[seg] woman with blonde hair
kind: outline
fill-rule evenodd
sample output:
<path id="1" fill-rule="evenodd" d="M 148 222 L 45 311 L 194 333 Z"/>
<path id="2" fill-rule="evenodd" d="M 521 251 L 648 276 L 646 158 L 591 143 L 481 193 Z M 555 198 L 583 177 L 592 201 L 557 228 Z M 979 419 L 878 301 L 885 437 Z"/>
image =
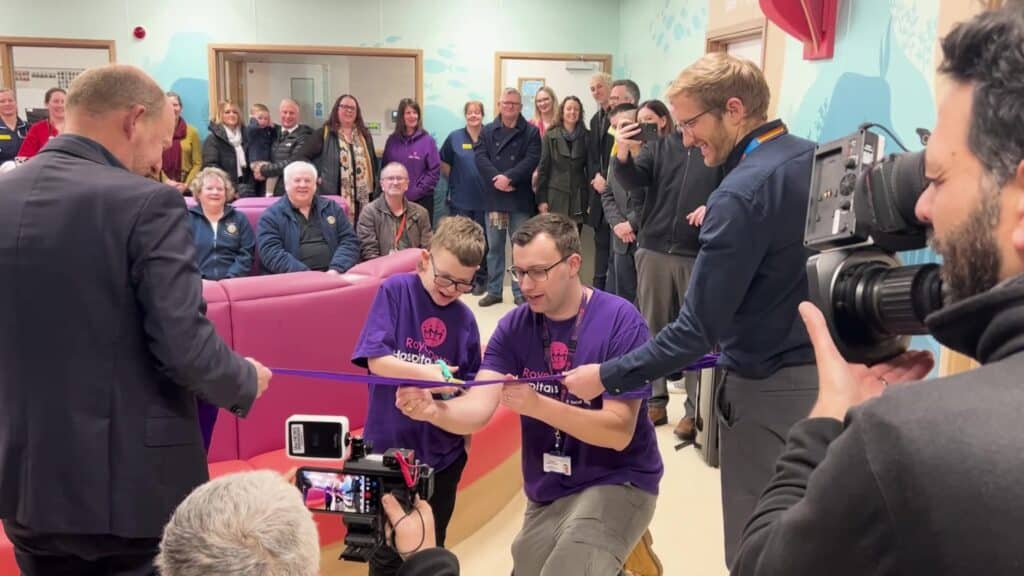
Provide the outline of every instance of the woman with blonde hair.
<path id="1" fill-rule="evenodd" d="M 541 137 L 543 138 L 548 129 L 560 123 L 560 110 L 558 104 L 558 100 L 553 89 L 548 86 L 544 86 L 539 89 L 534 98 L 534 116 L 528 121 L 538 128 Z"/>
<path id="2" fill-rule="evenodd" d="M 239 107 L 231 101 L 225 101 L 220 104 L 218 118 L 209 124 L 209 134 L 204 142 L 202 151 L 203 167 L 217 167 L 226 172 L 239 196 L 249 196 L 253 193 L 248 162 L 245 151 L 248 143 L 245 127 L 242 122 Z"/>

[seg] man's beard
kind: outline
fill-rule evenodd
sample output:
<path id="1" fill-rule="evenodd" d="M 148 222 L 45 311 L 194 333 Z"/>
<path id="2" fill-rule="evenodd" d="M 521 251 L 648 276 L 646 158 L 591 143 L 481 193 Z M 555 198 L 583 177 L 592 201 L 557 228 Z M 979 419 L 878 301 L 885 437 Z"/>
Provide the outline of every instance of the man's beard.
<path id="1" fill-rule="evenodd" d="M 968 217 L 964 222 L 955 229 L 943 240 L 932 237 L 932 247 L 943 259 L 942 272 L 946 305 L 989 291 L 999 282 L 1000 256 L 994 233 L 999 221 L 1000 205 L 998 193 L 983 183 L 981 203 Z"/>

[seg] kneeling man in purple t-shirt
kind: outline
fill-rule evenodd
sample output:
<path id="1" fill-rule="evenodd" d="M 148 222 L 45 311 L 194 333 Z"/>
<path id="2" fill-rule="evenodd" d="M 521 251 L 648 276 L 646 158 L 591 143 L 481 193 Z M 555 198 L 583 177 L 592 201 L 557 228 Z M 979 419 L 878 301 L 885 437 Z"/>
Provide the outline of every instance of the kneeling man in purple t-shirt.
<path id="1" fill-rule="evenodd" d="M 522 464 L 525 490 L 529 500 L 523 526 L 512 546 L 515 576 L 537 576 L 541 574 L 617 574 L 653 517 L 663 467 L 653 426 L 645 416 L 649 387 L 617 396 L 607 394 L 588 403 L 577 399 L 556 380 L 490 387 L 499 402 L 522 415 Z M 584 286 L 579 277 L 581 264 L 580 241 L 575 222 L 557 214 L 542 214 L 527 221 L 513 234 L 513 278 L 517 280 L 528 303 L 503 316 L 489 342 L 478 379 L 537 378 L 569 370 L 574 365 L 601 361 L 627 353 L 648 341 L 649 330 L 636 308 L 623 298 Z M 472 411 L 457 415 L 450 402 L 445 408 L 444 423 L 479 421 L 485 395 L 481 393 Z"/>
<path id="2" fill-rule="evenodd" d="M 473 379 L 482 361 L 479 330 L 472 312 L 459 298 L 472 290 L 474 276 L 485 252 L 484 232 L 478 224 L 465 217 L 451 217 L 443 220 L 431 240 L 429 250 L 423 250 L 417 273 L 394 275 L 382 282 L 351 360 L 380 376 L 437 381 L 441 387 L 449 376 L 439 364 L 440 360 L 462 379 Z M 364 437 L 371 442 L 375 453 L 382 453 L 390 448 L 414 449 L 416 457 L 435 469 L 434 492 L 429 502 L 434 514 L 436 544 L 443 547 L 447 526 L 454 508 L 457 487 L 467 460 L 464 432 L 447 430 L 431 424 L 428 419 L 449 402 L 434 400 L 430 390 L 371 385 Z M 392 547 L 381 547 L 370 561 L 370 576 L 396 575 L 403 561 Z M 471 390 L 464 395 L 450 400 L 456 407 L 463 402 L 477 403 L 477 396 L 485 396 L 484 403 L 493 403 L 494 392 Z M 400 400 L 402 390 L 415 392 L 413 400 Z"/>

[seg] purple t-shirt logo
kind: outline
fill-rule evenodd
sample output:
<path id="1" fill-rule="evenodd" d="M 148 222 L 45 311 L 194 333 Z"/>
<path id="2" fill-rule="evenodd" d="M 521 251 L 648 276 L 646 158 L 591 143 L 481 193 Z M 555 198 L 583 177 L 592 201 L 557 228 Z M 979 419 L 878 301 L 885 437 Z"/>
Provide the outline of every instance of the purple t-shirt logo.
<path id="1" fill-rule="evenodd" d="M 429 347 L 434 348 L 440 346 L 445 342 L 447 334 L 447 328 L 444 322 L 440 319 L 436 317 L 430 317 L 422 322 L 420 327 L 423 340 Z"/>
<path id="2" fill-rule="evenodd" d="M 555 371 L 562 371 L 568 368 L 568 357 L 569 353 L 567 345 L 562 342 L 556 341 L 551 344 L 550 352 L 551 360 L 551 368 Z"/>

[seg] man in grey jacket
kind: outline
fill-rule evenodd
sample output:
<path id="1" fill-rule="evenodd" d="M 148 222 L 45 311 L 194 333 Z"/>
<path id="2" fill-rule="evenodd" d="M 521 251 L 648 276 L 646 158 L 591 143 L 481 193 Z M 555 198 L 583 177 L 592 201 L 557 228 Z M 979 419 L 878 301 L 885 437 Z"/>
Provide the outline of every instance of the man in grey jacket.
<path id="1" fill-rule="evenodd" d="M 406 167 L 397 162 L 391 162 L 382 170 L 380 179 L 383 193 L 366 207 L 360 215 L 357 225 L 357 233 L 361 249 L 361 257 L 363 261 L 390 254 L 395 251 L 410 248 L 429 249 L 432 234 L 430 218 L 426 208 L 414 202 L 410 202 L 404 197 L 410 183 Z"/>
<path id="2" fill-rule="evenodd" d="M 997 12 L 985 12 L 954 28 L 942 43 L 944 61 L 940 69 L 953 79 L 926 150 L 926 176 L 930 183 L 916 204 L 916 216 L 934 228 L 934 248 L 944 259 L 945 307 L 927 318 L 928 330 L 943 344 L 980 361 L 983 367 L 950 377 L 898 387 L 891 384 L 924 376 L 931 364 L 928 353 L 910 353 L 873 368 L 848 365 L 835 348 L 821 313 L 807 302 L 800 307 L 816 353 L 821 392 L 809 418 L 794 425 L 774 476 L 746 527 L 733 575 L 828 574 L 832 576 L 875 574 L 1019 574 L 1024 564 L 1024 549 L 1019 544 L 1024 508 L 1020 438 L 1024 437 L 1024 397 L 1021 374 L 1024 369 L 1024 131 L 1024 109 L 1019 104 L 1024 98 L 1024 6 L 1014 3 Z"/>

